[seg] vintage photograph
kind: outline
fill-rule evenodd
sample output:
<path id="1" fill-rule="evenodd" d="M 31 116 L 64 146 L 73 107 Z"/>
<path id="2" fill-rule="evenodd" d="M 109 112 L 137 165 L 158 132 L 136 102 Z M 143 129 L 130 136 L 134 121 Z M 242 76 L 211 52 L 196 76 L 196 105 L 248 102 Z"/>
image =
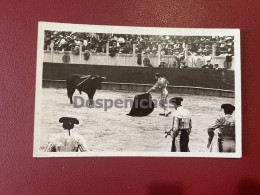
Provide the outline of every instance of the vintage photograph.
<path id="1" fill-rule="evenodd" d="M 134 156 L 167 157 L 211 157 L 238 158 L 242 157 L 241 120 L 241 94 L 240 29 L 207 29 L 113 26 L 39 22 L 38 31 L 36 92 L 35 103 L 34 157 L 71 157 Z"/>

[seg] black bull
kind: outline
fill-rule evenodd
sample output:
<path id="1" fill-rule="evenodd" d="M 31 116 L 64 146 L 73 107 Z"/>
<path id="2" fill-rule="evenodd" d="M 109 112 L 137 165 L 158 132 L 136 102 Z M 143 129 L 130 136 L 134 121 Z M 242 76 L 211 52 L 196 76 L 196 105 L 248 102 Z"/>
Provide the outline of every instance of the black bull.
<path id="1" fill-rule="evenodd" d="M 70 100 L 71 105 L 73 102 L 72 98 L 75 91 L 77 89 L 81 95 L 81 92 L 85 92 L 88 96 L 90 105 L 93 105 L 93 98 L 95 93 L 98 88 L 98 90 L 102 89 L 101 84 L 106 78 L 107 77 L 101 77 L 98 75 L 72 75 L 68 77 L 66 81 L 67 87 L 67 94 Z"/>

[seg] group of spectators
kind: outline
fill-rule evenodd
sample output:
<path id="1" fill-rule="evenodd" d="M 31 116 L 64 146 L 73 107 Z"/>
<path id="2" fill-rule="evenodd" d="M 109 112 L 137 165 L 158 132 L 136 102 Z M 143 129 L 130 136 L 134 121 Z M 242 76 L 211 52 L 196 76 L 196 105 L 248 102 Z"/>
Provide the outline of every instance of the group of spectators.
<path id="1" fill-rule="evenodd" d="M 234 55 L 234 37 L 204 36 L 175 36 L 145 35 L 116 34 L 96 33 L 80 33 L 76 32 L 54 31 L 45 31 L 44 38 L 44 49 L 49 51 L 52 40 L 54 44 L 54 50 L 59 51 L 72 51 L 78 54 L 79 52 L 79 46 L 82 42 L 82 51 L 89 51 L 92 53 L 106 53 L 106 43 L 109 43 L 109 52 L 116 54 L 133 54 L 133 44 L 136 45 L 135 49 L 135 53 L 146 54 L 158 54 L 158 45 L 161 44 L 161 55 L 178 55 L 184 52 L 184 48 L 188 47 L 189 54 L 205 56 L 209 55 L 213 53 L 212 48 L 214 43 L 216 47 L 216 56 L 227 55 Z"/>
<path id="2" fill-rule="evenodd" d="M 161 61 L 158 67 L 161 68 L 178 68 L 182 69 L 184 68 L 188 68 L 188 67 L 185 61 L 183 60 L 179 61 L 180 62 L 176 61 L 171 64 L 166 65 L 165 62 L 166 61 Z M 208 69 L 214 69 L 218 70 L 219 68 L 219 64 L 211 64 L 210 60 L 208 60 L 205 65 L 203 65 L 199 68 Z M 150 67 L 152 67 L 151 65 Z"/>

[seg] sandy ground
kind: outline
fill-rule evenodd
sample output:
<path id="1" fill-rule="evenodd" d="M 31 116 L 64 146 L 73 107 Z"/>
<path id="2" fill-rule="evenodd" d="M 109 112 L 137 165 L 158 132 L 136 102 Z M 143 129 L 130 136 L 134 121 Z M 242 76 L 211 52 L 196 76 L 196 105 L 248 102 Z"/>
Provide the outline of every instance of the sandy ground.
<path id="1" fill-rule="evenodd" d="M 117 108 L 113 107 L 104 112 L 104 108 L 89 108 L 85 107 L 79 108 L 75 108 L 70 104 L 66 94 L 66 89 L 59 89 L 43 88 L 43 95 L 42 114 L 41 143 L 40 141 L 41 150 L 44 150 L 50 137 L 55 134 L 63 131 L 62 124 L 58 122 L 59 118 L 64 116 L 75 117 L 79 120 L 80 124 L 75 126 L 72 131 L 76 132 L 85 138 L 88 146 L 91 151 L 116 151 L 161 152 L 166 152 L 170 151 L 171 145 L 171 140 L 170 136 L 165 139 L 164 131 L 172 127 L 172 114 L 168 117 L 158 116 L 163 108 L 156 108 L 149 116 L 143 117 L 133 117 L 125 115 L 130 112 L 130 107 L 126 108 Z M 229 103 L 234 104 L 235 98 L 228 98 L 178 94 L 169 94 L 169 97 L 180 96 L 184 98 L 183 107 L 188 109 L 192 113 L 193 127 L 190 137 L 189 147 L 191 152 L 207 152 L 206 146 L 208 137 L 207 132 L 207 127 L 213 123 L 217 117 L 223 115 L 223 111 L 219 108 L 222 103 Z M 94 99 L 131 99 L 136 95 L 141 93 L 138 92 L 116 91 L 98 90 L 95 95 Z M 158 98 L 160 94 L 152 93 L 153 98 Z M 80 96 L 87 100 L 87 95 L 84 93 Z M 79 95 L 78 91 L 74 95 Z M 175 110 L 171 109 L 172 113 Z"/>

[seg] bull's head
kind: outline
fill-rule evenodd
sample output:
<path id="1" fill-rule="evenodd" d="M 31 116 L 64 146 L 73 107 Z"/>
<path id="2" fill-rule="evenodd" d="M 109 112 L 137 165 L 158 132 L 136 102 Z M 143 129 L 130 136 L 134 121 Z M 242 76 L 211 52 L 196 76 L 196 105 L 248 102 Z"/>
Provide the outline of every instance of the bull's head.
<path id="1" fill-rule="evenodd" d="M 96 88 L 100 90 L 102 89 L 101 83 L 103 82 L 101 81 L 105 81 L 104 80 L 108 78 L 106 77 L 101 77 L 98 75 L 91 78 L 95 80 Z"/>

